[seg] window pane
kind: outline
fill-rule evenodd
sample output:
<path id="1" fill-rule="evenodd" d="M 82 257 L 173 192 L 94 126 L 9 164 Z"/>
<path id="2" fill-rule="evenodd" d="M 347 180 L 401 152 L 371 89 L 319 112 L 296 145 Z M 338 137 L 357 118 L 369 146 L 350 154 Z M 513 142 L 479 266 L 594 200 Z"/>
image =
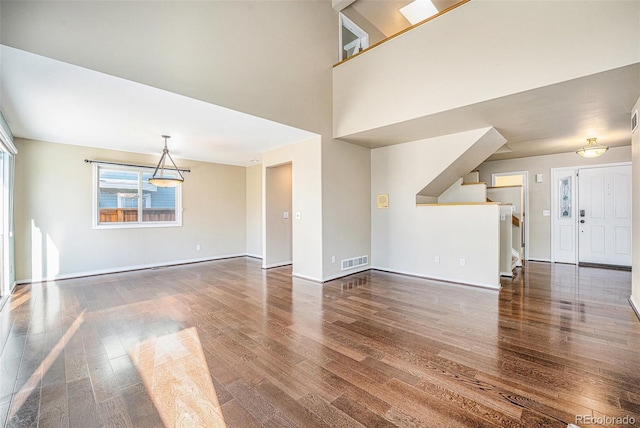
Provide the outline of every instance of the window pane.
<path id="1" fill-rule="evenodd" d="M 138 221 L 138 173 L 129 171 L 114 170 L 99 168 L 99 219 L 100 223 L 125 223 Z"/>
<path id="2" fill-rule="evenodd" d="M 151 184 L 147 181 L 152 177 L 152 173 L 143 173 L 143 194 L 142 203 L 143 205 L 142 222 L 171 222 L 176 220 L 176 187 L 158 187 Z M 165 172 L 165 177 L 178 175 Z"/>

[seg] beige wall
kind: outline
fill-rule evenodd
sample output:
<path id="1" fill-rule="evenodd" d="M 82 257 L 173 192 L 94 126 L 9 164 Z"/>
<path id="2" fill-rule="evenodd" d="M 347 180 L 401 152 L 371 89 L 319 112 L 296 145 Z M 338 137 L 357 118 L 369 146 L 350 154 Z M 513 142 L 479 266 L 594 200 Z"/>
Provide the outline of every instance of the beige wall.
<path id="1" fill-rule="evenodd" d="M 262 165 L 255 165 L 246 168 L 246 213 L 247 235 L 247 254 L 254 257 L 262 257 Z"/>
<path id="2" fill-rule="evenodd" d="M 370 222 L 370 209 L 363 207 L 362 197 L 350 200 L 350 196 L 369 186 L 358 179 L 352 182 L 348 170 L 337 174 L 348 181 L 344 187 L 334 186 L 335 177 L 326 178 L 327 184 L 338 189 L 323 198 L 324 173 L 334 174 L 329 165 L 322 167 L 322 159 L 336 160 L 341 152 L 355 161 L 359 172 L 367 167 L 364 152 L 332 139 L 332 64 L 338 62 L 338 15 L 329 2 L 307 1 L 125 2 L 63 1 L 41 2 L 2 1 L 0 34 L 6 45 L 272 120 L 322 135 L 308 151 L 299 145 L 266 153 L 264 157 L 269 165 L 293 161 L 294 212 L 296 203 L 304 210 L 303 217 L 294 228 L 294 273 L 316 280 L 324 279 L 323 271 L 333 272 L 333 266 L 328 266 L 322 248 L 324 239 L 329 247 L 337 247 L 351 232 L 352 224 L 361 224 L 352 238 L 354 244 L 344 252 L 362 253 L 369 249 L 370 236 L 361 232 Z M 322 202 L 329 204 L 348 203 L 349 219 L 327 217 L 323 220 Z"/>
<path id="3" fill-rule="evenodd" d="M 328 280 L 351 272 L 341 270 L 341 260 L 368 255 L 371 261 L 371 226 L 370 207 L 371 185 L 371 157 L 369 149 L 338 141 L 331 141 L 323 144 L 322 160 L 323 202 L 323 280 Z"/>
<path id="4" fill-rule="evenodd" d="M 292 167 L 291 162 L 283 165 L 268 167 L 265 172 L 265 229 L 266 249 L 263 259 L 263 268 L 279 266 L 292 263 L 292 223 L 293 219 L 292 210 Z"/>
<path id="5" fill-rule="evenodd" d="M 287 146 L 267 152 L 263 156 L 262 174 L 263 180 L 263 196 L 266 192 L 266 181 L 265 177 L 267 168 L 288 163 L 292 163 L 292 247 L 293 275 L 299 277 L 316 281 L 322 281 L 322 231 L 323 227 L 322 208 L 322 142 L 320 136 L 308 141 Z M 263 228 L 263 258 L 268 258 L 266 243 L 266 230 Z M 263 224 L 266 224 L 266 199 L 263 197 Z M 296 212 L 300 212 L 300 219 L 295 218 Z"/>
<path id="6" fill-rule="evenodd" d="M 375 149 L 371 151 L 371 242 L 373 267 L 392 271 L 496 288 L 499 286 L 499 208 L 497 204 L 489 205 L 416 207 L 416 193 L 432 180 L 472 144 L 487 133 L 487 128 Z M 389 208 L 380 210 L 376 206 L 377 194 L 388 194 Z M 465 258 L 465 266 L 460 266 L 460 258 Z M 435 256 L 440 257 L 440 263 L 435 262 Z"/>
<path id="7" fill-rule="evenodd" d="M 631 301 L 640 317 L 640 124 L 632 135 L 632 157 L 633 161 L 632 166 L 632 232 L 633 236 L 632 259 L 632 290 Z M 640 98 L 633 107 L 632 112 L 640 110 Z"/>
<path id="8" fill-rule="evenodd" d="M 176 160 L 179 166 L 191 168 L 191 172 L 186 174 L 183 186 L 183 227 L 92 230 L 92 202 L 93 168 L 84 159 L 153 165 L 159 157 L 107 150 L 16 139 L 17 146 L 15 188 L 16 277 L 18 281 L 43 279 L 34 277 L 35 272 L 45 278 L 124 269 L 139 266 L 158 265 L 246 253 L 246 227 L 245 168 L 192 161 Z M 200 245 L 201 251 L 196 251 L 196 245 Z"/>
<path id="9" fill-rule="evenodd" d="M 551 210 L 551 168 L 583 166 L 631 161 L 631 150 L 630 146 L 612 148 L 599 158 L 589 159 L 582 158 L 574 153 L 567 153 L 508 160 L 485 162 L 477 168 L 480 172 L 480 180 L 486 182 L 491 185 L 492 174 L 509 172 L 528 171 L 529 212 L 527 213 L 529 222 L 529 245 L 528 253 L 529 259 L 550 261 L 551 253 L 551 222 L 549 216 L 543 216 L 543 210 Z M 535 183 L 535 174 L 543 174 L 543 183 Z"/>
<path id="10" fill-rule="evenodd" d="M 357 61 L 348 61 L 333 69 L 334 136 L 338 138 L 521 92 L 640 62 L 640 28 L 638 20 L 639 1 L 598 2 L 574 1 L 473 1 L 430 22 L 389 41 L 360 56 Z M 447 82 L 455 82 L 455 87 L 441 83 L 444 75 Z"/>
<path id="11" fill-rule="evenodd" d="M 3 44 L 105 73 L 318 133 L 328 128 L 327 136 L 331 134 L 331 65 L 338 61 L 338 15 L 327 1 L 128 1 L 124 2 L 66 1 L 28 2 L 3 0 L 0 30 Z"/>

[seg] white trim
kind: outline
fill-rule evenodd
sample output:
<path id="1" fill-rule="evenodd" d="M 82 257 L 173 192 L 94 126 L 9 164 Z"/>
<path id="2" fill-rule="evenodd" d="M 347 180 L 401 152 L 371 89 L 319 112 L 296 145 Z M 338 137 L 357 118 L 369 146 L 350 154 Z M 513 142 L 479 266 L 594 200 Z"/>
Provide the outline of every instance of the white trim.
<path id="1" fill-rule="evenodd" d="M 8 134 L 5 131 L 4 127 L 0 125 L 0 145 L 3 151 L 10 153 L 11 155 L 15 155 L 19 152 L 18 151 Z"/>
<path id="2" fill-rule="evenodd" d="M 174 198 L 175 206 L 175 220 L 170 222 L 145 222 L 141 221 L 144 209 L 150 207 L 142 207 L 142 204 L 138 204 L 138 222 L 116 222 L 100 223 L 99 218 L 99 168 L 105 169 L 125 171 L 138 173 L 138 189 L 143 189 L 143 178 L 144 170 L 148 167 L 140 166 L 122 166 L 98 163 L 93 161 L 92 192 L 92 228 L 98 230 L 103 229 L 107 230 L 116 229 L 148 228 L 167 227 L 182 227 L 182 185 L 175 187 L 175 194 Z M 119 200 L 117 205 L 120 205 Z"/>
<path id="3" fill-rule="evenodd" d="M 334 280 L 340 278 L 352 275 L 366 271 L 371 270 L 371 266 L 368 265 L 364 267 L 357 268 L 349 272 L 344 272 L 337 274 L 331 275 L 323 278 L 322 282 L 326 282 Z"/>
<path id="4" fill-rule="evenodd" d="M 529 217 L 530 219 L 529 188 L 529 176 L 528 171 L 512 171 L 514 172 L 492 173 L 491 182 L 492 187 L 495 187 L 495 177 L 500 176 L 523 175 L 523 192 L 524 190 L 522 211 L 524 214 L 524 219 L 525 233 L 524 242 L 525 246 L 524 257 L 524 261 L 529 260 L 530 234 L 530 224 Z"/>
<path id="5" fill-rule="evenodd" d="M 249 253 L 247 253 L 246 256 L 249 257 L 262 260 L 263 259 L 262 255 L 255 254 Z"/>
<path id="6" fill-rule="evenodd" d="M 267 269 L 285 266 L 291 265 L 294 263 L 291 261 L 286 261 L 288 262 L 272 263 L 274 264 L 264 265 L 263 264 L 262 269 Z"/>
<path id="7" fill-rule="evenodd" d="M 346 16 L 341 12 L 339 12 L 339 26 L 338 30 L 339 38 L 339 60 L 341 61 L 346 58 L 343 58 L 343 49 L 344 49 L 342 37 L 342 27 L 346 28 L 355 35 L 356 35 L 361 42 L 361 46 L 362 50 L 369 48 L 369 37 L 368 33 L 363 30 Z"/>
<path id="8" fill-rule="evenodd" d="M 292 273 L 292 277 L 293 277 L 309 281 L 320 284 L 321 284 L 324 282 L 320 279 L 300 274 Z"/>
<path id="9" fill-rule="evenodd" d="M 629 302 L 631 306 L 639 320 L 640 320 L 640 304 L 637 303 L 633 295 L 632 294 L 629 298 Z"/>
<path id="10" fill-rule="evenodd" d="M 415 277 L 425 279 L 431 280 L 442 281 L 459 285 L 473 286 L 485 289 L 489 289 L 497 291 L 501 289 L 501 285 L 499 281 L 496 285 L 492 284 L 488 284 L 476 282 L 464 282 L 457 279 L 447 278 L 449 277 L 430 276 L 392 269 L 388 268 L 371 266 L 371 269 L 383 271 L 391 273 Z"/>
<path id="11" fill-rule="evenodd" d="M 513 272 L 500 272 L 500 276 L 507 277 L 513 277 Z"/>
<path id="12" fill-rule="evenodd" d="M 66 274 L 49 276 L 39 279 L 32 279 L 34 278 L 17 280 L 15 284 L 26 284 L 50 281 L 69 279 L 92 276 L 125 272 L 132 271 L 149 269 L 153 268 L 177 266 L 187 264 L 211 261 L 230 258 L 245 257 L 245 253 L 240 254 L 232 254 L 210 257 L 187 259 L 157 263 L 144 264 L 121 267 L 117 267 L 90 271 L 85 271 Z"/>
<path id="13" fill-rule="evenodd" d="M 552 262 L 551 259 L 545 258 L 530 258 L 529 261 L 538 262 L 543 262 L 550 263 Z"/>

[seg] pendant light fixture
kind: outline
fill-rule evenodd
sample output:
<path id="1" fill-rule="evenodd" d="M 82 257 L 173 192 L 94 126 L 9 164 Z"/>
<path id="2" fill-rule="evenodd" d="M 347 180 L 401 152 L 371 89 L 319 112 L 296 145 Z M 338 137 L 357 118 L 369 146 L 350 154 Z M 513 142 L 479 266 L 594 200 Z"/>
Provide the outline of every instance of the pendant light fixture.
<path id="1" fill-rule="evenodd" d="M 587 141 L 588 142 L 586 146 L 575 152 L 579 155 L 585 158 L 594 158 L 599 156 L 605 153 L 609 148 L 605 146 L 600 145 L 596 143 L 597 138 L 588 138 Z"/>
<path id="2" fill-rule="evenodd" d="M 171 137 L 167 135 L 163 135 L 160 137 L 164 138 L 164 146 L 161 158 L 158 163 L 152 176 L 148 181 L 150 183 L 158 187 L 175 187 L 181 185 L 184 180 L 183 176 L 170 155 L 167 146 L 167 139 Z M 173 169 L 169 168 L 168 170 L 177 172 L 178 176 L 173 175 L 165 176 L 165 171 L 168 171 L 165 167 L 167 157 L 171 162 Z"/>

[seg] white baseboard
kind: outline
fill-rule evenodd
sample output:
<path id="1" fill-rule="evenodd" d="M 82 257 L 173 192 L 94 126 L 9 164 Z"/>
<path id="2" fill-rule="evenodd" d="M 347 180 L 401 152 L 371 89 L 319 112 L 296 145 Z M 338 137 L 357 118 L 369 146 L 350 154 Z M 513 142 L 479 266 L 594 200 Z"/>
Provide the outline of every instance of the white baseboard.
<path id="1" fill-rule="evenodd" d="M 294 264 L 291 262 L 293 261 L 288 261 L 286 262 L 276 263 L 268 265 L 264 265 L 263 264 L 262 269 L 267 269 L 285 266 Z"/>
<path id="2" fill-rule="evenodd" d="M 323 281 L 320 279 L 300 274 L 294 273 L 292 273 L 292 277 L 293 277 L 309 281 L 320 284 L 322 284 Z"/>
<path id="3" fill-rule="evenodd" d="M 247 253 L 246 256 L 249 257 L 258 259 L 262 260 L 263 259 L 262 255 Z"/>
<path id="4" fill-rule="evenodd" d="M 632 294 L 629 298 L 629 301 L 631 306 L 639 320 L 640 320 L 640 306 L 633 296 Z"/>
<path id="5" fill-rule="evenodd" d="M 544 262 L 551 263 L 551 259 L 543 258 L 530 258 L 526 260 L 528 261 L 539 262 Z"/>
<path id="6" fill-rule="evenodd" d="M 500 272 L 500 276 L 509 277 L 513 277 L 513 272 Z"/>
<path id="7" fill-rule="evenodd" d="M 17 284 L 26 284 L 42 282 L 77 278 L 91 276 L 92 276 L 140 270 L 162 267 L 166 267 L 224 259 L 230 258 L 243 257 L 247 254 L 231 254 L 218 256 L 198 258 L 175 261 L 120 267 L 89 271 L 85 271 L 66 274 L 49 276 L 42 278 L 21 279 L 16 281 Z"/>
<path id="8" fill-rule="evenodd" d="M 426 279 L 446 282 L 458 285 L 471 286 L 486 289 L 495 290 L 497 291 L 501 289 L 501 286 L 498 280 L 498 284 L 489 284 L 474 282 L 465 282 L 458 279 L 448 278 L 449 277 L 430 276 L 408 272 L 382 267 L 378 267 L 372 266 L 371 269 L 373 269 L 392 273 Z"/>
<path id="9" fill-rule="evenodd" d="M 348 276 L 362 272 L 367 271 L 371 269 L 371 266 L 364 266 L 366 267 L 362 267 L 347 271 L 344 271 L 338 274 L 328 276 L 323 278 L 322 282 L 326 282 L 334 280 L 340 278 Z"/>

